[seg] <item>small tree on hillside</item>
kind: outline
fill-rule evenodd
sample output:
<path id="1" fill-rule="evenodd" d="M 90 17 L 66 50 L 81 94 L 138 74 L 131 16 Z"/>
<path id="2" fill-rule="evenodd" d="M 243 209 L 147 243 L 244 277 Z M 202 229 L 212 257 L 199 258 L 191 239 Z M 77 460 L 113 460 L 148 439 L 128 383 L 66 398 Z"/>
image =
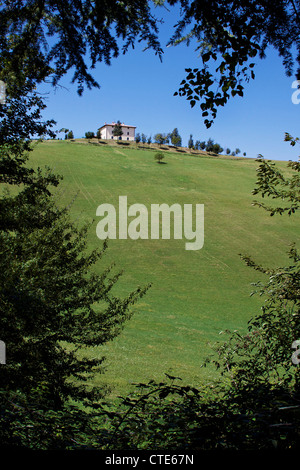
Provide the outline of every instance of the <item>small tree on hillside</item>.
<path id="1" fill-rule="evenodd" d="M 161 163 L 164 158 L 164 156 L 163 152 L 157 152 L 154 157 L 155 159 L 155 161 L 156 159 L 158 163 Z"/>
<path id="2" fill-rule="evenodd" d="M 89 131 L 85 133 L 85 137 L 86 139 L 90 139 L 94 137 L 94 132 L 90 131 Z"/>
<path id="3" fill-rule="evenodd" d="M 65 136 L 64 139 L 67 140 L 68 136 L 69 129 L 63 128 L 62 131 L 65 132 Z"/>
<path id="4" fill-rule="evenodd" d="M 141 140 L 141 138 L 140 133 L 137 133 L 135 137 L 136 144 L 137 142 L 138 144 Z"/>
<path id="5" fill-rule="evenodd" d="M 181 136 L 180 136 L 177 128 L 174 128 L 174 129 L 170 135 L 171 144 L 176 147 L 181 147 L 182 145 L 182 141 Z"/>
<path id="6" fill-rule="evenodd" d="M 190 149 L 194 148 L 194 146 L 193 137 L 191 133 L 189 139 L 188 144 L 188 148 Z"/>
<path id="7" fill-rule="evenodd" d="M 142 143 L 145 144 L 147 140 L 147 138 L 145 134 L 143 133 L 142 132 L 141 139 Z"/>
<path id="8" fill-rule="evenodd" d="M 169 140 L 169 136 L 165 134 L 161 133 L 156 133 L 154 137 L 154 141 L 160 145 L 162 145 L 168 142 Z"/>
<path id="9" fill-rule="evenodd" d="M 74 135 L 72 130 L 70 130 L 67 135 L 67 139 L 74 139 Z"/>
<path id="10" fill-rule="evenodd" d="M 212 151 L 217 154 L 218 154 L 222 153 L 224 149 L 222 148 L 220 144 L 216 143 L 213 146 Z"/>
<path id="11" fill-rule="evenodd" d="M 113 128 L 112 131 L 113 136 L 119 138 L 123 135 L 123 133 L 121 123 L 122 122 L 118 121 L 117 122 Z"/>
<path id="12" fill-rule="evenodd" d="M 212 138 L 209 138 L 206 145 L 206 150 L 207 152 L 211 152 L 213 151 L 214 141 Z"/>
<path id="13" fill-rule="evenodd" d="M 200 148 L 201 150 L 205 150 L 206 148 L 206 142 L 205 141 L 201 141 L 200 144 Z"/>

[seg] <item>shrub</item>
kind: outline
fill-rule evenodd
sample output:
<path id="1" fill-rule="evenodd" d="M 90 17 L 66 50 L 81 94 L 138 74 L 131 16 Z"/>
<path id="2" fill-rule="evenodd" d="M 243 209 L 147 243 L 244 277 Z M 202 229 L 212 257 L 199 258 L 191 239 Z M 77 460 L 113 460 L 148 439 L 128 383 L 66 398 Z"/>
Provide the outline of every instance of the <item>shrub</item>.
<path id="1" fill-rule="evenodd" d="M 155 159 L 155 161 L 156 159 L 158 163 L 162 163 L 160 162 L 164 159 L 164 155 L 163 152 L 157 152 L 154 157 Z"/>
<path id="2" fill-rule="evenodd" d="M 94 137 L 94 132 L 90 131 L 89 131 L 85 133 L 85 137 L 86 139 L 90 139 Z"/>

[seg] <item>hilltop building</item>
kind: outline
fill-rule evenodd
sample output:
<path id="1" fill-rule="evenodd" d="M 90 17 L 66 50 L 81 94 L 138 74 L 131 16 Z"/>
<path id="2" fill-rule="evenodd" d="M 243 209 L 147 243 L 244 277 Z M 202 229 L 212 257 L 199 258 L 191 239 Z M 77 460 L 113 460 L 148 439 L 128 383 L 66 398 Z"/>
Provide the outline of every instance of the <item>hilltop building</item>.
<path id="1" fill-rule="evenodd" d="M 115 137 L 115 141 L 116 140 L 135 141 L 135 132 L 136 126 L 127 125 L 123 123 L 122 122 L 121 127 L 123 132 L 122 136 L 119 136 Z M 114 127 L 116 123 L 112 121 L 111 125 L 106 123 L 101 127 L 97 130 L 101 133 L 101 139 L 114 139 L 114 138 L 114 136 L 112 132 Z"/>

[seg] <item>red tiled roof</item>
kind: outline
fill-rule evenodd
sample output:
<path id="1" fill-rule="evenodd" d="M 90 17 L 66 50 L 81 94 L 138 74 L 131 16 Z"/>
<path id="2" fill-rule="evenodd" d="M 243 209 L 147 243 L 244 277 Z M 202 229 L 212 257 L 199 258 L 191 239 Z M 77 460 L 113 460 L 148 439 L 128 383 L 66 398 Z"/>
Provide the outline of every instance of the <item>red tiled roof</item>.
<path id="1" fill-rule="evenodd" d="M 117 124 L 113 122 L 114 123 L 108 124 L 110 123 L 106 123 L 99 128 L 100 129 L 101 129 L 107 126 L 111 126 L 113 127 Z M 135 127 L 137 126 L 127 125 L 123 123 L 122 122 L 121 127 L 133 128 L 137 128 Z"/>

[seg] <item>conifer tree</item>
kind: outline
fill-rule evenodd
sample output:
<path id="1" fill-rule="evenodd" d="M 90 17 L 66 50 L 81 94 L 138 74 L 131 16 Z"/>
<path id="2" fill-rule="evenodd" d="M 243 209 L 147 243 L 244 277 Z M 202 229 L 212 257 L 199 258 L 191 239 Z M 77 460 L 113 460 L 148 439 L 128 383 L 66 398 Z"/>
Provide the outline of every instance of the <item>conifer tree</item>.
<path id="1" fill-rule="evenodd" d="M 123 133 L 121 123 L 122 122 L 118 121 L 117 122 L 114 126 L 112 130 L 112 133 L 114 137 L 119 138 L 123 135 Z"/>

